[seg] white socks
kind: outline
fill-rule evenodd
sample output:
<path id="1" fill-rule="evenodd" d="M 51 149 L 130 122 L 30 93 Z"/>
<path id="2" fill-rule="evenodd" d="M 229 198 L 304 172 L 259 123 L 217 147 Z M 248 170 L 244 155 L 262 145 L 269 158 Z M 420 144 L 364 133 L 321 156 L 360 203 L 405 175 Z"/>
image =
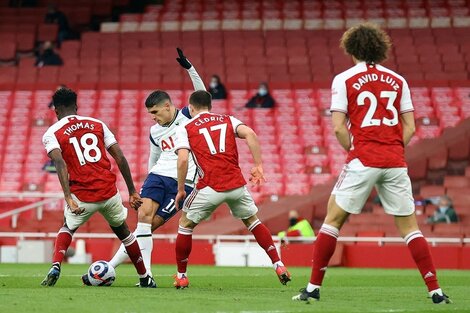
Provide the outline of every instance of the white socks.
<path id="1" fill-rule="evenodd" d="M 141 252 L 144 264 L 148 272 L 152 277 L 151 268 L 151 256 L 153 248 L 153 244 L 152 233 L 151 229 L 152 225 L 151 224 L 143 223 L 139 222 L 135 231 L 134 234 L 136 236 Z"/>
<path id="2" fill-rule="evenodd" d="M 153 248 L 153 244 L 151 228 L 151 224 L 143 223 L 138 222 L 135 232 L 134 230 L 134 235 L 137 239 L 141 252 L 144 264 L 146 268 L 148 273 L 152 276 L 151 269 L 151 255 Z M 121 244 L 118 250 L 109 263 L 115 268 L 121 264 L 129 259 L 127 252 L 123 244 Z"/>
<path id="3" fill-rule="evenodd" d="M 177 278 L 180 279 L 184 276 L 187 277 L 187 272 L 183 273 L 181 273 L 177 272 Z"/>
<path id="4" fill-rule="evenodd" d="M 109 262 L 113 267 L 114 268 L 115 268 L 129 259 L 127 252 L 122 242 L 118 250 L 111 260 Z"/>

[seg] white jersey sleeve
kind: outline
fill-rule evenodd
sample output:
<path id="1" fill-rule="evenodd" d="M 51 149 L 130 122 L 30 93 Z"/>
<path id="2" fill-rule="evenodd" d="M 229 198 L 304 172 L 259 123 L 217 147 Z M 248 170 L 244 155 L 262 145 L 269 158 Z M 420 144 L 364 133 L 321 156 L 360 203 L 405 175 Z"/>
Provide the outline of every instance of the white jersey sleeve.
<path id="1" fill-rule="evenodd" d="M 206 90 L 204 83 L 199 75 L 196 70 L 194 66 L 191 67 L 191 68 L 187 70 L 193 84 L 193 86 L 195 91 L 200 90 Z"/>
<path id="2" fill-rule="evenodd" d="M 244 123 L 236 118 L 232 116 L 229 116 L 232 124 L 234 134 L 235 133 L 238 137 L 237 130 L 238 126 L 243 125 L 244 125 Z"/>
<path id="3" fill-rule="evenodd" d="M 158 160 L 160 157 L 162 150 L 157 146 L 151 142 L 150 143 L 150 149 L 148 165 L 148 172 L 150 172 L 154 165 L 155 166 L 157 164 Z"/>
<path id="4" fill-rule="evenodd" d="M 175 152 L 176 154 L 179 149 L 186 149 L 191 150 L 190 147 L 187 131 L 185 127 L 185 125 L 180 125 L 176 130 L 175 150 Z"/>
<path id="5" fill-rule="evenodd" d="M 61 150 L 60 145 L 55 135 L 51 129 L 48 129 L 44 135 L 43 136 L 42 141 L 46 151 L 48 153 L 55 149 L 57 149 Z"/>
<path id="6" fill-rule="evenodd" d="M 330 111 L 336 111 L 348 114 L 348 102 L 347 95 L 346 84 L 344 80 L 341 75 L 337 75 L 334 79 L 332 83 L 331 94 L 331 104 Z"/>
<path id="7" fill-rule="evenodd" d="M 403 86 L 402 95 L 400 103 L 400 112 L 401 114 L 414 111 L 414 108 L 412 102 L 410 90 L 408 85 L 406 81 L 404 79 L 403 82 Z"/>
<path id="8" fill-rule="evenodd" d="M 104 141 L 106 149 L 108 149 L 113 145 L 117 143 L 117 140 L 116 140 L 114 135 L 110 130 L 105 123 L 102 123 L 103 127 L 104 135 Z"/>

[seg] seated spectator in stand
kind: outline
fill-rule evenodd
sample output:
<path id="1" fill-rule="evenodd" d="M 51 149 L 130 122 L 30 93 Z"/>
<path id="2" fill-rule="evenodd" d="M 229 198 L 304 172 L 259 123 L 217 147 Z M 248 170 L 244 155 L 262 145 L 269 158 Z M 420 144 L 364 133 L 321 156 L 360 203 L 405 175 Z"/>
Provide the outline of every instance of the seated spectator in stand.
<path id="1" fill-rule="evenodd" d="M 438 207 L 434 212 L 433 216 L 428 217 L 426 221 L 427 224 L 446 223 L 454 223 L 458 222 L 458 218 L 453 206 L 452 200 L 447 196 L 441 196 L 438 203 Z"/>
<path id="2" fill-rule="evenodd" d="M 36 62 L 36 66 L 40 67 L 47 66 L 58 66 L 63 65 L 63 63 L 62 59 L 59 54 L 58 54 L 54 51 L 52 43 L 49 41 L 45 41 L 47 42 L 44 42 L 38 55 L 37 56 Z"/>
<path id="3" fill-rule="evenodd" d="M 50 24 L 57 24 L 58 26 L 58 31 L 57 44 L 59 48 L 63 40 L 67 39 L 70 31 L 68 19 L 66 15 L 64 13 L 57 9 L 57 6 L 53 4 L 48 5 L 48 10 L 45 17 L 45 23 Z"/>
<path id="4" fill-rule="evenodd" d="M 275 102 L 271 95 L 269 93 L 269 89 L 267 83 L 263 82 L 261 83 L 260 83 L 258 91 L 256 95 L 251 98 L 245 106 L 248 108 L 273 108 L 275 104 Z"/>
<path id="5" fill-rule="evenodd" d="M 208 90 L 209 91 L 211 95 L 213 100 L 223 99 L 227 99 L 227 94 L 225 86 L 221 83 L 220 77 L 218 75 L 214 74 L 215 75 L 212 75 Z"/>
<path id="6" fill-rule="evenodd" d="M 292 210 L 289 213 L 289 227 L 286 231 L 282 231 L 278 233 L 278 237 L 281 239 L 281 243 L 287 243 L 286 237 L 316 237 L 313 229 L 309 222 L 306 219 L 299 217 L 298 211 Z"/>

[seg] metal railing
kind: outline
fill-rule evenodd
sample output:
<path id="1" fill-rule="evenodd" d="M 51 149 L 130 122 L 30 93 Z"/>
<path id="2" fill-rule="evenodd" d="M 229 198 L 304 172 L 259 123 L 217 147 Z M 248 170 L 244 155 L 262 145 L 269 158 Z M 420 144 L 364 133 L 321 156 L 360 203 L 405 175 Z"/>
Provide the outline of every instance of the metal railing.
<path id="1" fill-rule="evenodd" d="M 0 214 L 0 219 L 11 217 L 11 225 L 12 229 L 17 227 L 19 214 L 31 210 L 36 210 L 36 215 L 38 220 L 42 220 L 43 212 L 44 205 L 47 205 L 56 202 L 62 198 L 63 197 L 59 197 L 55 196 L 57 197 L 49 198 L 40 201 L 29 204 Z"/>
<path id="2" fill-rule="evenodd" d="M 250 235 L 193 235 L 193 240 L 203 240 L 212 243 L 217 243 L 231 241 L 243 242 L 247 243 L 256 241 L 254 237 Z M 337 241 L 345 243 L 370 242 L 376 242 L 380 247 L 385 243 L 404 243 L 403 237 L 349 237 L 339 237 Z M 0 232 L 0 238 L 13 238 L 24 239 L 28 238 L 43 239 L 54 239 L 57 235 L 57 233 L 31 232 Z M 470 238 L 440 237 L 428 237 L 427 240 L 431 245 L 436 246 L 439 244 L 470 244 Z M 113 239 L 117 237 L 111 232 L 109 233 L 78 233 L 74 234 L 74 239 Z M 175 242 L 177 234 L 153 234 L 153 239 L 162 240 L 167 240 L 170 242 Z M 290 237 L 289 242 L 313 243 L 316 238 L 306 238 Z M 273 236 L 273 238 L 276 242 L 281 241 L 277 236 Z"/>

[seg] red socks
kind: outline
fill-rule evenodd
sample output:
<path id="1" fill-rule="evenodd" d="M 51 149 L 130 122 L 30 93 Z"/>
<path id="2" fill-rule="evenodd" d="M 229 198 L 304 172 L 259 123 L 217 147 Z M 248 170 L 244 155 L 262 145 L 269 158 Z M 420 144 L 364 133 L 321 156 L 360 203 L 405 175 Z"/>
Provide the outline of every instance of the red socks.
<path id="1" fill-rule="evenodd" d="M 176 241 L 176 249 L 175 247 L 176 255 L 177 269 L 178 273 L 186 273 L 187 270 L 188 258 L 191 252 L 192 246 L 192 236 L 193 230 L 189 228 L 185 228 L 179 225 Z"/>
<path id="2" fill-rule="evenodd" d="M 335 251 L 337 239 L 339 235 L 339 230 L 335 227 L 325 224 L 323 224 L 316 239 L 314 246 L 312 271 L 311 274 L 310 283 L 319 286 L 321 286 L 329 261 Z"/>
<path id="3" fill-rule="evenodd" d="M 57 236 L 56 238 L 54 250 L 52 263 L 62 263 L 63 260 L 65 256 L 67 250 L 72 240 L 72 236 L 73 234 L 70 229 L 66 227 L 62 227 L 59 231 Z"/>
<path id="4" fill-rule="evenodd" d="M 134 235 L 131 233 L 129 236 L 122 240 L 122 242 L 124 245 L 129 257 L 134 265 L 137 271 L 140 276 L 145 276 L 147 272 L 146 268 L 144 264 L 139 245 Z"/>
<path id="5" fill-rule="evenodd" d="M 436 272 L 427 242 L 419 230 L 410 233 L 404 238 L 414 260 L 427 286 L 429 292 L 438 289 L 439 285 L 437 279 Z"/>
<path id="6" fill-rule="evenodd" d="M 251 224 L 248 229 L 254 236 L 258 244 L 263 248 L 270 258 L 273 264 L 281 260 L 273 242 L 271 234 L 268 228 L 258 220 L 257 220 Z"/>

